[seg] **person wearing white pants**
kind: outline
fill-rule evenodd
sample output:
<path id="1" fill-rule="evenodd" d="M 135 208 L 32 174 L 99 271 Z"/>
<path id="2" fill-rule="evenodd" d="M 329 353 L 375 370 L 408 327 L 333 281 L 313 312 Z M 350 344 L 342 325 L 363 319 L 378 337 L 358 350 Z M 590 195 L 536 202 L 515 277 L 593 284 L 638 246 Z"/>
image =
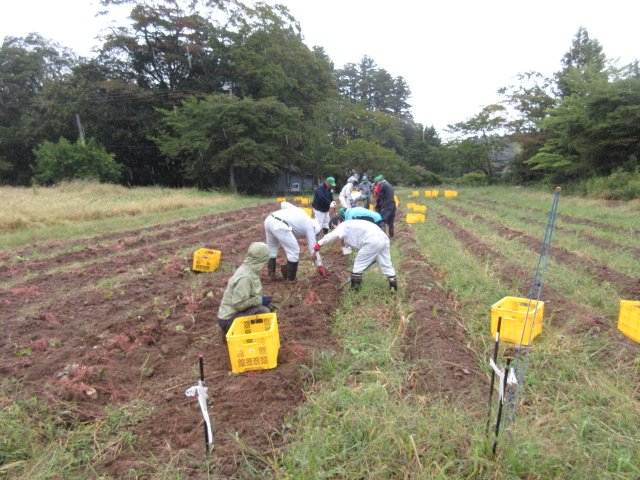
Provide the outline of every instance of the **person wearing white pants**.
<path id="1" fill-rule="evenodd" d="M 270 251 L 270 258 L 267 264 L 269 277 L 275 280 L 276 260 L 280 246 L 284 249 L 287 259 L 287 268 L 285 278 L 290 281 L 295 281 L 300 254 L 299 238 L 306 239 L 310 253 L 314 254 L 313 246 L 320 231 L 320 225 L 315 219 L 311 219 L 305 211 L 287 202 L 283 202 L 280 210 L 275 211 L 266 217 L 264 224 L 266 236 L 266 243 Z M 321 257 L 314 258 L 320 276 L 326 276 L 326 271 L 323 267 Z"/>
<path id="2" fill-rule="evenodd" d="M 357 185 L 357 180 L 351 178 L 345 185 L 341 191 L 339 196 L 339 200 L 343 208 L 352 208 L 352 193 Z"/>
<path id="3" fill-rule="evenodd" d="M 314 247 L 315 255 L 317 255 L 322 245 L 329 243 L 337 239 L 342 239 L 345 245 L 358 250 L 351 275 L 351 287 L 356 290 L 360 287 L 364 270 L 373 262 L 377 262 L 383 274 L 388 278 L 390 289 L 397 291 L 397 280 L 396 273 L 391 261 L 389 239 L 383 231 L 373 223 L 365 220 L 344 220 L 338 216 L 334 216 L 330 222 L 330 226 L 333 230 L 316 243 Z"/>

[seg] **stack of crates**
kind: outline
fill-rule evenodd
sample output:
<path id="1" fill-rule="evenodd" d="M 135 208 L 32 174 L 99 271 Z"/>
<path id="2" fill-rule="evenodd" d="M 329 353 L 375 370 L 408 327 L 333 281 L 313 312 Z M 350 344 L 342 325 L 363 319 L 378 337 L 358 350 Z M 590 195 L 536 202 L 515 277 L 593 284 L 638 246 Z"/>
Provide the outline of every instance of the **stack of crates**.
<path id="1" fill-rule="evenodd" d="M 277 358 L 280 345 L 277 317 L 275 313 L 263 314 L 236 318 L 226 335 L 227 344 L 233 373 L 239 373 L 252 370 L 271 369 L 277 367 Z"/>
<path id="2" fill-rule="evenodd" d="M 640 301 L 635 301 L 621 300 L 620 305 L 620 310 L 617 328 L 626 336 L 640 343 Z"/>
<path id="3" fill-rule="evenodd" d="M 491 307 L 491 333 L 494 338 L 497 331 L 498 318 L 502 317 L 500 336 L 500 340 L 518 344 L 522 341 L 522 345 L 527 345 L 542 331 L 542 327 L 544 312 L 544 302 L 514 297 L 505 297 Z"/>
<path id="4" fill-rule="evenodd" d="M 220 264 L 221 252 L 217 250 L 213 250 L 204 248 L 201 248 L 194 253 L 193 259 L 192 270 L 196 271 L 205 272 L 211 272 L 218 268 L 219 264 Z"/>

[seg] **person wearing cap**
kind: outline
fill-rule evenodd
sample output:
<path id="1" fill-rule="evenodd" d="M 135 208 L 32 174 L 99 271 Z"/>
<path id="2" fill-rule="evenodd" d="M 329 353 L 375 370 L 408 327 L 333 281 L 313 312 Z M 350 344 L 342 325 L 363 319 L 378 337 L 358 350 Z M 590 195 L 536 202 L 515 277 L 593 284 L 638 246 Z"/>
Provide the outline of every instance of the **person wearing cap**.
<path id="1" fill-rule="evenodd" d="M 270 248 L 263 242 L 255 242 L 250 245 L 243 263 L 229 280 L 218 311 L 218 323 L 225 336 L 234 320 L 239 317 L 270 313 L 271 296 L 263 296 L 263 291 L 260 276 L 261 271 L 270 258 Z"/>
<path id="2" fill-rule="evenodd" d="M 332 177 L 328 177 L 325 181 L 318 186 L 315 191 L 312 206 L 314 217 L 319 223 L 325 234 L 329 232 L 329 224 L 330 216 L 329 212 L 331 208 L 335 208 L 336 205 L 333 199 L 333 192 L 332 188 L 336 186 L 335 179 Z"/>
<path id="3" fill-rule="evenodd" d="M 383 231 L 372 223 L 364 220 L 344 220 L 339 216 L 334 216 L 330 221 L 331 232 L 316 243 L 314 250 L 317 254 L 322 246 L 337 239 L 341 239 L 346 247 L 354 248 L 358 250 L 351 274 L 351 288 L 357 290 L 361 286 L 363 273 L 374 261 L 378 263 L 381 271 L 388 279 L 390 289 L 396 291 L 398 287 L 396 273 L 391 261 L 389 239 Z"/>
<path id="4" fill-rule="evenodd" d="M 339 209 L 338 214 L 341 217 L 346 220 L 355 220 L 353 219 L 365 220 L 379 225 L 382 220 L 382 218 L 380 214 L 367 208 L 356 206 L 348 209 L 342 208 Z"/>
<path id="5" fill-rule="evenodd" d="M 372 184 L 368 180 L 367 176 L 363 176 L 361 183 L 357 187 L 357 191 L 361 193 L 361 198 L 363 202 L 363 208 L 369 209 L 370 204 L 370 200 L 372 193 Z"/>
<path id="6" fill-rule="evenodd" d="M 313 247 L 316 242 L 316 238 L 320 231 L 320 226 L 317 220 L 310 218 L 304 210 L 287 202 L 282 202 L 281 209 L 269 214 L 264 221 L 264 226 L 266 234 L 266 242 L 270 251 L 270 257 L 267 264 L 269 277 L 274 281 L 275 277 L 277 255 L 280 247 L 284 249 L 287 259 L 287 267 L 283 274 L 288 281 L 295 281 L 296 277 L 300 254 L 300 247 L 297 239 L 306 239 L 311 256 L 314 252 Z M 327 274 L 320 257 L 316 255 L 315 262 L 320 276 L 326 276 Z"/>
<path id="7" fill-rule="evenodd" d="M 396 211 L 396 206 L 394 190 L 390 183 L 387 182 L 382 175 L 378 175 L 374 180 L 379 189 L 378 190 L 376 205 L 375 210 L 380 213 L 382 220 L 380 226 L 385 232 L 387 226 L 390 239 L 394 237 L 394 223 Z"/>
<path id="8" fill-rule="evenodd" d="M 357 185 L 357 180 L 355 177 L 351 177 L 347 182 L 341 191 L 339 196 L 339 200 L 343 208 L 350 208 L 352 205 L 352 193 Z"/>

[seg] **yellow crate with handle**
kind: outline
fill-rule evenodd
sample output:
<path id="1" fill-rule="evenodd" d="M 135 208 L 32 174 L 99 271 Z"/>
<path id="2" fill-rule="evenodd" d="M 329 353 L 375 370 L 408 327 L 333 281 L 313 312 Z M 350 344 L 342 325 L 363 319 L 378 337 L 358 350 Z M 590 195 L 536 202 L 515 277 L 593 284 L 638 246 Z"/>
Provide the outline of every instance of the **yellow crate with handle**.
<path id="1" fill-rule="evenodd" d="M 227 333 L 226 338 L 233 373 L 239 373 L 252 370 L 271 369 L 277 367 L 277 359 L 280 343 L 276 313 L 263 314 L 236 318 Z"/>
<path id="2" fill-rule="evenodd" d="M 493 305 L 491 309 L 491 334 L 495 337 L 499 317 L 502 316 L 500 339 L 509 342 L 519 344 L 522 340 L 522 345 L 528 345 L 536 336 L 542 332 L 543 319 L 544 315 L 544 302 L 515 297 L 506 297 Z"/>
<path id="3" fill-rule="evenodd" d="M 276 200 L 278 202 L 284 202 L 286 201 L 286 197 L 277 197 Z"/>
<path id="4" fill-rule="evenodd" d="M 421 222 L 424 223 L 426 218 L 427 217 L 423 214 L 419 213 L 408 213 L 406 216 L 406 222 L 409 224 L 413 224 Z"/>
<path id="5" fill-rule="evenodd" d="M 621 300 L 620 305 L 620 309 L 617 327 L 624 335 L 640 343 L 640 301 Z"/>
<path id="6" fill-rule="evenodd" d="M 202 248 L 194 252 L 193 259 L 192 270 L 196 271 L 205 272 L 211 272 L 216 270 L 220 264 L 221 252 L 217 250 Z"/>
<path id="7" fill-rule="evenodd" d="M 414 204 L 411 208 L 416 212 L 418 212 L 423 213 L 427 211 L 427 206 L 423 205 Z"/>

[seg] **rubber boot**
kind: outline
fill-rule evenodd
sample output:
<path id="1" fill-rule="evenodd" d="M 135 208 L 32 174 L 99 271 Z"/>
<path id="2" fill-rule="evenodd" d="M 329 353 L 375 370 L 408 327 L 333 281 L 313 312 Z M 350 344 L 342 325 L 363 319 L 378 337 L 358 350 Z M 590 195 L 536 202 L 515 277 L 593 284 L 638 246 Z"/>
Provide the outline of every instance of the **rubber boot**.
<path id="1" fill-rule="evenodd" d="M 397 291 L 398 287 L 397 284 L 397 280 L 389 280 L 389 282 L 390 290 Z"/>
<path id="2" fill-rule="evenodd" d="M 287 279 L 291 282 L 295 281 L 297 273 L 298 263 L 300 262 L 289 262 L 288 260 L 287 271 Z"/>
<path id="3" fill-rule="evenodd" d="M 275 280 L 276 262 L 276 258 L 270 258 L 268 261 L 267 265 L 268 269 L 268 276 L 271 280 Z"/>
<path id="4" fill-rule="evenodd" d="M 360 289 L 362 281 L 362 277 L 356 277 L 352 276 L 351 279 L 351 290 L 356 291 L 357 291 Z"/>

